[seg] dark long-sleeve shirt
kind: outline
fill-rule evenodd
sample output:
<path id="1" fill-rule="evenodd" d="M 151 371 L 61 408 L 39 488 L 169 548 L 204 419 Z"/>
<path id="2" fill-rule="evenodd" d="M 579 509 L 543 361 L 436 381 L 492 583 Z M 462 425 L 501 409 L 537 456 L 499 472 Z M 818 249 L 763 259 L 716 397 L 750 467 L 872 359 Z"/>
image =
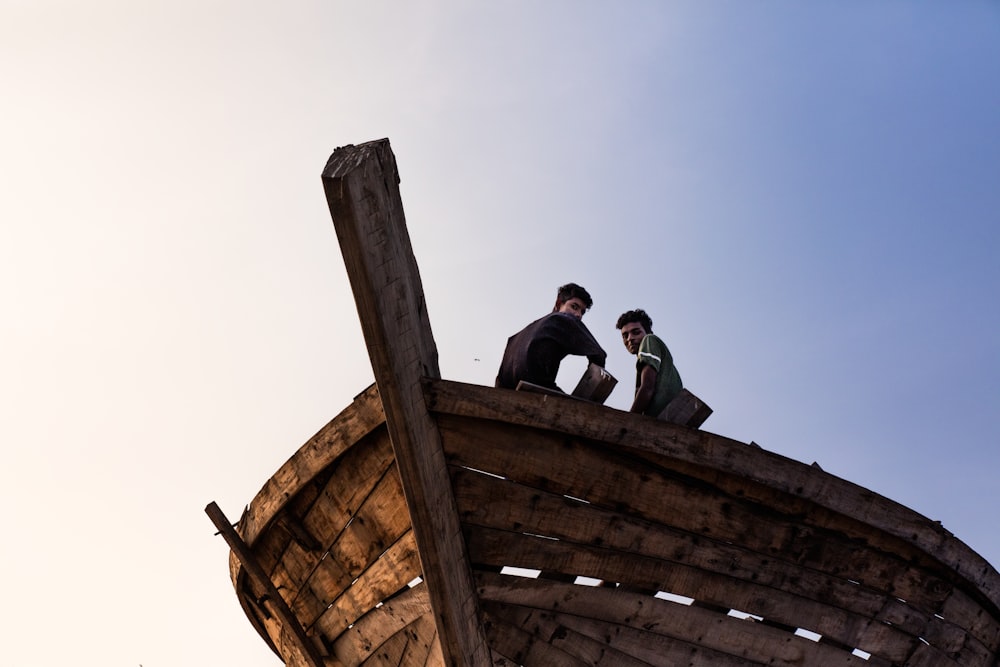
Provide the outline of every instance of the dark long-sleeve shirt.
<path id="1" fill-rule="evenodd" d="M 509 338 L 507 344 L 496 381 L 496 387 L 515 389 L 520 380 L 561 391 L 555 382 L 560 363 L 568 354 L 586 356 L 588 360 L 600 366 L 605 367 L 606 354 L 580 319 L 567 313 L 553 312 L 533 322 Z"/>

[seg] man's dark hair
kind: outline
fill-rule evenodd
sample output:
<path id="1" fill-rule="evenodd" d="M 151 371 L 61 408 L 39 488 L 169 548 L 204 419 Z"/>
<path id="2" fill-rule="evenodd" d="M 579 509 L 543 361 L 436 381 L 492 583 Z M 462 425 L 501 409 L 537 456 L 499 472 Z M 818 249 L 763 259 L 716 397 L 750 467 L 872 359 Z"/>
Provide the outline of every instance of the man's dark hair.
<path id="1" fill-rule="evenodd" d="M 640 309 L 635 309 L 624 313 L 617 319 L 616 328 L 620 330 L 627 324 L 633 322 L 637 322 L 642 325 L 647 334 L 652 332 L 652 320 L 644 310 Z"/>
<path id="2" fill-rule="evenodd" d="M 579 298 L 585 305 L 588 310 L 592 307 L 593 303 L 591 296 L 587 290 L 581 286 L 575 283 L 568 283 L 558 288 L 557 297 L 557 304 L 565 302 L 573 298 Z"/>

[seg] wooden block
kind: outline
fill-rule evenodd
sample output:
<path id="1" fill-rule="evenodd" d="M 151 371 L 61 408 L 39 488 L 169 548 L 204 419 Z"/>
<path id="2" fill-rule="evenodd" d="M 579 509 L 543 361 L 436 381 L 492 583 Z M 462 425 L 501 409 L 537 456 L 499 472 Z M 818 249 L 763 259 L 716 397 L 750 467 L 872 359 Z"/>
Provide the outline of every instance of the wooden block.
<path id="1" fill-rule="evenodd" d="M 606 400 L 616 385 L 618 381 L 604 368 L 591 361 L 571 395 L 601 404 Z"/>
<path id="2" fill-rule="evenodd" d="M 517 383 L 516 390 L 562 397 L 602 404 L 618 381 L 601 367 L 591 363 L 571 395 L 560 390 L 542 386 L 522 380 Z"/>
<path id="3" fill-rule="evenodd" d="M 564 392 L 525 381 L 521 379 L 515 389 L 518 391 L 523 391 L 535 393 L 539 393 L 556 396 L 564 397 L 568 396 Z"/>
<path id="4" fill-rule="evenodd" d="M 692 428 L 698 428 L 712 414 L 713 410 L 699 398 L 686 389 L 682 389 L 680 393 L 667 405 L 657 418 L 668 422 L 682 425 Z"/>

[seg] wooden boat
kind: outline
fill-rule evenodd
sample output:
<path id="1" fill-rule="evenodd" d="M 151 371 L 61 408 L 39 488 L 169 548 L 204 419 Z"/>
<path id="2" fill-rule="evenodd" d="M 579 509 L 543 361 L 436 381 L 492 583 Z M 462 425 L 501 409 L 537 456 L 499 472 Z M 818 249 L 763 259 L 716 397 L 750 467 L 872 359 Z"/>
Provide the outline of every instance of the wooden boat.
<path id="1" fill-rule="evenodd" d="M 993 567 L 940 525 L 875 493 L 810 466 L 726 437 L 569 398 L 476 386 L 442 379 L 400 201 L 396 162 L 387 140 L 337 149 L 323 173 L 324 184 L 377 380 L 292 456 L 261 489 L 233 529 L 214 502 L 206 509 L 231 546 L 230 571 L 239 601 L 258 633 L 288 665 L 328 666 L 667 666 L 832 665 L 996 667 L 1000 645 L 1000 578 Z"/>

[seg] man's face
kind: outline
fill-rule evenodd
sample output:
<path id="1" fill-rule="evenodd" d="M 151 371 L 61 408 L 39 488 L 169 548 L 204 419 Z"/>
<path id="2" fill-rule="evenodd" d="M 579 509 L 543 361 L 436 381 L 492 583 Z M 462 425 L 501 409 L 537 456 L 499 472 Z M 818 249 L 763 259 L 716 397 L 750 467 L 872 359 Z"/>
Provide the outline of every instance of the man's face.
<path id="1" fill-rule="evenodd" d="M 624 345 L 630 353 L 635 354 L 637 353 L 641 342 L 647 334 L 642 324 L 638 322 L 628 322 L 620 329 Z"/>
<path id="2" fill-rule="evenodd" d="M 586 305 L 579 297 L 574 297 L 562 303 L 559 307 L 558 312 L 570 314 L 579 319 L 582 319 L 583 315 L 587 309 Z"/>

